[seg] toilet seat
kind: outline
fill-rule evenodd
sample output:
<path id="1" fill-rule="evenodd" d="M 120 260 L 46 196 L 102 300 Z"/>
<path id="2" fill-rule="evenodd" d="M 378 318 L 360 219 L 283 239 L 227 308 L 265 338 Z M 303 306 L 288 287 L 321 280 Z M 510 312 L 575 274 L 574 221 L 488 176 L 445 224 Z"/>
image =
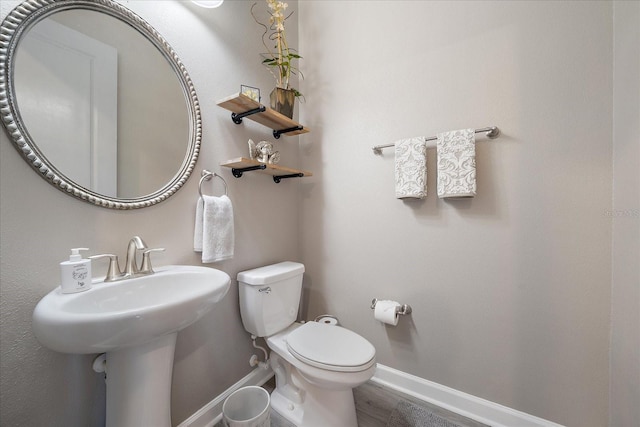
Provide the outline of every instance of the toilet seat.
<path id="1" fill-rule="evenodd" d="M 364 338 L 354 332 L 339 326 L 324 324 L 316 322 L 308 322 L 291 332 L 286 339 L 288 351 L 297 359 L 318 368 L 339 372 L 354 372 L 366 370 L 375 363 L 375 347 Z"/>

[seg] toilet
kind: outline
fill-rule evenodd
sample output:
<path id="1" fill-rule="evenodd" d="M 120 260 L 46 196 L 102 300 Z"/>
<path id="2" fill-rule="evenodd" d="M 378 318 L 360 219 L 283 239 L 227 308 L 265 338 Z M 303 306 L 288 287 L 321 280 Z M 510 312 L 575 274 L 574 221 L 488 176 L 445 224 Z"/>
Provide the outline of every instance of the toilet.
<path id="1" fill-rule="evenodd" d="M 304 269 L 304 264 L 292 262 L 283 262 L 238 273 L 240 310 L 244 328 L 254 336 L 264 338 L 271 351 L 269 362 L 276 376 L 276 387 L 271 396 L 271 408 L 297 427 L 358 427 L 352 389 L 370 380 L 376 370 L 375 349 L 372 344 L 356 333 L 340 326 L 312 321 L 304 323 L 295 322 L 298 314 Z"/>

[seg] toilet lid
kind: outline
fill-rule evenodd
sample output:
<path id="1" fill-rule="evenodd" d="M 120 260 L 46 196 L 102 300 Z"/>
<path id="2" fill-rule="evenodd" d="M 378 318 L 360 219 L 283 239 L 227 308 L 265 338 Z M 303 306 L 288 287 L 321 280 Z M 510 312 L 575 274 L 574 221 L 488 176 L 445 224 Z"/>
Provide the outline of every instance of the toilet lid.
<path id="1" fill-rule="evenodd" d="M 290 352 L 298 359 L 312 366 L 334 371 L 349 372 L 361 371 L 372 366 L 375 361 L 375 347 L 364 338 L 354 332 L 339 326 L 324 324 L 316 322 L 308 322 L 291 332 L 287 337 L 287 346 Z"/>

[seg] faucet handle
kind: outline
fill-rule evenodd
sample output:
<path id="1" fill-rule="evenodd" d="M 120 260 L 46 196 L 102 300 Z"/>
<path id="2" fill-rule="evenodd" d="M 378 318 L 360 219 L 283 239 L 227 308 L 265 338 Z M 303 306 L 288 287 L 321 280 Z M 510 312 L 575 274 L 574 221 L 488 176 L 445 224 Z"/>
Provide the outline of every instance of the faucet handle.
<path id="1" fill-rule="evenodd" d="M 118 256 L 114 254 L 101 254 L 99 255 L 90 256 L 89 259 L 94 260 L 96 259 L 109 258 L 109 264 L 107 273 L 105 277 L 104 282 L 109 282 L 117 280 L 122 274 L 119 265 L 118 260 Z"/>
<path id="2" fill-rule="evenodd" d="M 161 252 L 165 251 L 165 248 L 155 248 L 151 249 L 147 249 L 143 251 L 142 265 L 139 272 L 142 274 L 153 274 L 154 272 L 152 268 L 150 256 L 151 252 Z"/>

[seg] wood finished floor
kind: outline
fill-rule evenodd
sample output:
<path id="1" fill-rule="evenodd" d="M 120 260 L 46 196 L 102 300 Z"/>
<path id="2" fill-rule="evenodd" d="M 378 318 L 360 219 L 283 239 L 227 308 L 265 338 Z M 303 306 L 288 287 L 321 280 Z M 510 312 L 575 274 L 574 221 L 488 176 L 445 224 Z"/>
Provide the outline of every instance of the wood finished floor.
<path id="1" fill-rule="evenodd" d="M 390 425 L 408 427 L 426 427 L 442 425 L 461 427 L 490 427 L 483 424 L 424 401 L 380 386 L 372 382 L 368 382 L 354 389 L 354 397 L 359 427 L 386 427 Z M 409 417 L 405 419 L 397 417 L 399 407 L 413 406 L 421 411 L 431 413 L 445 424 L 428 424 L 426 419 L 412 421 Z M 271 411 L 271 427 L 296 427 L 281 417 L 275 411 Z M 272 379 L 263 386 L 271 393 L 275 385 Z M 225 427 L 223 421 L 218 423 L 213 427 Z M 343 427 L 341 426 L 326 426 L 330 427 Z"/>
<path id="2" fill-rule="evenodd" d="M 400 425 L 410 427 L 426 427 L 442 425 L 454 425 L 458 427 L 490 427 L 486 425 L 416 398 L 378 385 L 370 381 L 354 389 L 354 397 L 359 427 L 383 427 Z M 413 406 L 425 413 L 432 413 L 435 417 L 443 420 L 448 424 L 429 424 L 426 419 L 413 422 L 408 418 L 398 423 L 397 410 L 402 407 Z"/>

